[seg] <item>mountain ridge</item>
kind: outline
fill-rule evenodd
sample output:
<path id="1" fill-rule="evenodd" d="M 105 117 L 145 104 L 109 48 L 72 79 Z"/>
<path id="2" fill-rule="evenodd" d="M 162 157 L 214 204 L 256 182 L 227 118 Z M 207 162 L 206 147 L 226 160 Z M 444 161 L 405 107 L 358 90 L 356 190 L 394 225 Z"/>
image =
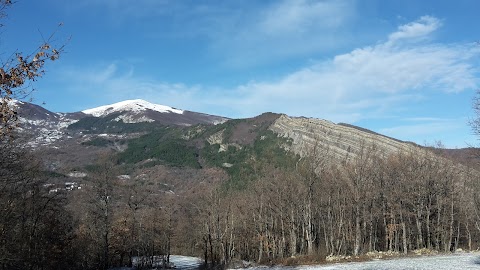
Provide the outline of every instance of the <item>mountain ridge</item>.
<path id="1" fill-rule="evenodd" d="M 81 120 L 94 117 L 99 118 L 107 117 L 114 114 L 119 114 L 113 120 L 118 122 L 122 122 L 127 124 L 144 123 L 155 123 L 161 125 L 167 125 L 190 126 L 200 124 L 211 124 L 215 125 L 223 123 L 231 119 L 225 117 L 179 109 L 165 105 L 156 104 L 140 99 L 133 99 L 83 110 L 78 112 L 68 113 L 60 113 L 52 112 L 39 105 L 21 101 L 15 101 L 14 103 L 17 108 L 21 126 L 20 129 L 31 129 L 45 133 L 56 133 Z M 283 115 L 301 126 L 309 122 L 317 122 L 332 123 L 331 127 L 342 130 L 342 126 L 359 130 L 362 133 L 369 133 L 374 135 L 366 137 L 376 137 L 378 135 L 380 140 L 385 141 L 385 139 L 380 137 L 385 137 L 387 141 L 392 140 L 398 145 L 406 143 L 415 145 L 414 143 L 404 141 L 375 132 L 362 127 L 346 123 L 334 123 L 328 120 L 318 118 L 304 117 L 293 117 L 283 114 L 278 115 Z M 273 128 L 274 131 L 282 133 L 282 136 L 288 136 L 277 129 Z"/>
<path id="2" fill-rule="evenodd" d="M 169 106 L 151 103 L 147 101 L 140 99 L 136 99 L 132 100 L 127 100 L 107 105 L 100 106 L 95 108 L 87 109 L 82 111 L 83 113 L 92 115 L 97 117 L 101 116 L 105 116 L 111 113 L 116 112 L 128 111 L 135 112 L 139 112 L 147 110 L 150 110 L 162 113 L 170 113 L 183 114 L 185 110 L 180 110 Z"/>
<path id="3" fill-rule="evenodd" d="M 432 157 L 437 154 L 425 147 L 391 138 L 353 125 L 337 124 L 327 120 L 302 117 L 291 117 L 285 114 L 265 113 L 255 117 L 242 119 L 230 119 L 182 110 L 183 113 L 159 112 L 144 107 L 140 109 L 126 106 L 127 110 L 109 110 L 110 104 L 93 110 L 103 114 L 108 111 L 105 116 L 95 116 L 81 112 L 63 114 L 50 112 L 40 106 L 27 103 L 19 104 L 20 133 L 29 136 L 25 145 L 31 147 L 34 153 L 41 155 L 46 167 L 61 175 L 81 175 L 87 177 L 97 161 L 97 158 L 105 153 L 123 170 L 123 174 L 141 174 L 145 170 L 174 170 L 183 175 L 182 171 L 189 170 L 193 178 L 197 179 L 196 170 L 200 176 L 202 170 L 209 168 L 222 171 L 228 175 L 232 186 L 242 187 L 259 177 L 259 169 L 277 167 L 295 169 L 297 161 L 313 158 L 320 158 L 332 163 L 343 164 L 363 155 L 367 151 L 381 159 L 400 153 L 412 154 L 428 153 Z M 139 120 L 152 119 L 152 121 L 128 121 L 128 117 Z"/>
<path id="4" fill-rule="evenodd" d="M 13 101 L 12 104 L 16 109 L 19 117 L 19 132 L 25 134 L 29 134 L 29 145 L 35 147 L 41 145 L 46 146 L 61 139 L 70 139 L 75 135 L 68 129 L 73 125 L 77 125 L 84 122 L 97 122 L 110 117 L 115 114 L 117 116 L 112 119 L 108 120 L 112 125 L 123 126 L 121 125 L 149 123 L 160 125 L 190 126 L 200 124 L 217 124 L 225 122 L 229 119 L 225 117 L 176 109 L 169 106 L 155 104 L 139 99 L 135 99 L 97 107 L 77 112 L 67 113 L 52 112 L 39 105 L 22 101 Z"/>

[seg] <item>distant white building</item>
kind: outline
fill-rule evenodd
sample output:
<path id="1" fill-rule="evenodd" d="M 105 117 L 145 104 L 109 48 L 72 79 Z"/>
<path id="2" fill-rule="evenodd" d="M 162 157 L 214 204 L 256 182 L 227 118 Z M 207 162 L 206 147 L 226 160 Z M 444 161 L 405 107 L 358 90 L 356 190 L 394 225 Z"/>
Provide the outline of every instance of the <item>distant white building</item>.
<path id="1" fill-rule="evenodd" d="M 65 182 L 65 190 L 70 191 L 76 189 L 80 189 L 78 183 L 76 182 Z"/>

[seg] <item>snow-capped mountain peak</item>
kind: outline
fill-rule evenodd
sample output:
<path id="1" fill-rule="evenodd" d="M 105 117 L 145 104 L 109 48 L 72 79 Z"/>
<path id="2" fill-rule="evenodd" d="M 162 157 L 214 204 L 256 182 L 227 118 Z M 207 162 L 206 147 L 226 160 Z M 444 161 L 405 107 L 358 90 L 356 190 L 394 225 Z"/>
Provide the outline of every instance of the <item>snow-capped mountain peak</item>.
<path id="1" fill-rule="evenodd" d="M 104 131 L 108 133 L 111 126 L 116 129 L 110 136 L 128 136 L 131 126 L 122 124 L 145 123 L 151 123 L 151 125 L 162 125 L 189 126 L 199 124 L 215 124 L 222 123 L 228 120 L 224 117 L 176 109 L 168 106 L 153 104 L 143 100 L 138 99 L 136 100 L 130 100 L 86 110 L 82 112 L 64 113 L 58 113 L 52 112 L 40 106 L 28 102 L 18 101 L 9 101 L 15 107 L 19 117 L 19 122 L 20 126 L 17 130 L 21 133 L 26 134 L 29 139 L 28 145 L 33 147 L 50 145 L 58 141 L 69 140 L 78 140 L 96 132 Z M 101 121 L 91 121 L 90 116 L 105 118 Z M 75 126 L 76 122 L 81 122 Z M 117 134 L 124 132 L 125 134 Z"/>
<path id="2" fill-rule="evenodd" d="M 81 112 L 98 117 L 105 116 L 112 113 L 117 112 L 122 112 L 126 111 L 130 112 L 137 113 L 148 110 L 150 110 L 162 113 L 169 113 L 182 114 L 185 112 L 182 110 L 176 109 L 168 106 L 156 104 L 151 103 L 141 99 L 137 99 L 133 100 L 128 100 L 108 105 L 101 106 L 96 108 L 88 109 Z"/>

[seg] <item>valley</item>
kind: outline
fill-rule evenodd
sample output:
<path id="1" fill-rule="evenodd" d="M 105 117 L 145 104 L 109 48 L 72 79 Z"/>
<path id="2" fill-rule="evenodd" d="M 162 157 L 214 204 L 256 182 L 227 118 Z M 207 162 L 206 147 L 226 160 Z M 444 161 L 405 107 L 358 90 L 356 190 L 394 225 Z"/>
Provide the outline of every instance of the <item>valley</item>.
<path id="1" fill-rule="evenodd" d="M 201 257 L 211 265 L 229 266 L 240 260 L 264 264 L 301 264 L 307 262 L 321 262 L 330 256 L 360 258 L 369 252 L 392 252 L 400 257 L 424 249 L 446 253 L 459 249 L 472 250 L 479 248 L 478 176 L 476 159 L 464 152 L 428 148 L 384 136 L 358 127 L 311 118 L 296 118 L 281 114 L 267 113 L 249 119 L 231 119 L 180 110 L 139 100 L 132 100 L 70 114 L 53 113 L 33 104 L 17 103 L 20 119 L 18 138 L 41 164 L 43 186 L 49 197 L 61 198 L 75 225 L 70 233 L 75 236 L 70 244 L 85 251 L 84 257 L 74 259 L 91 268 L 104 262 L 111 266 L 128 265 L 133 256 L 150 256 L 164 254 L 180 254 Z"/>
<path id="2" fill-rule="evenodd" d="M 480 92 L 480 45 L 477 26 L 480 1 L 405 1 L 307 0 L 230 1 L 154 0 L 124 1 L 22 1 L 0 0 L 0 270 L 41 270 L 276 269 L 280 270 L 351 269 L 472 269 L 480 267 Z"/>

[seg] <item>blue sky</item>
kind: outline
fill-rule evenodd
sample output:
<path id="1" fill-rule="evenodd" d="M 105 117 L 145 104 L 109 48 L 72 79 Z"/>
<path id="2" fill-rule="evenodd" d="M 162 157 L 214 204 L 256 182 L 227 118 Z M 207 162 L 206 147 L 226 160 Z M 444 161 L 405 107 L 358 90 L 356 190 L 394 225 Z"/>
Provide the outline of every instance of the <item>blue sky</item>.
<path id="1" fill-rule="evenodd" d="M 422 0 L 339 0 L 335 1 L 291 0 L 262 1 L 244 0 L 221 1 L 177 0 L 43 0 L 19 0 L 10 10 L 0 37 L 0 47 L 3 52 L 19 51 L 30 52 L 62 22 L 62 26 L 55 35 L 55 43 L 61 44 L 69 40 L 60 61 L 48 64 L 45 76 L 34 84 L 34 102 L 56 112 L 72 112 L 129 99 L 141 99 L 178 108 L 236 118 L 250 117 L 269 111 L 296 116 L 314 117 L 357 125 L 389 136 L 422 144 L 441 141 L 448 147 L 464 147 L 477 142 L 466 122 L 474 116 L 470 105 L 475 92 L 479 87 L 480 31 L 480 0 Z"/>

